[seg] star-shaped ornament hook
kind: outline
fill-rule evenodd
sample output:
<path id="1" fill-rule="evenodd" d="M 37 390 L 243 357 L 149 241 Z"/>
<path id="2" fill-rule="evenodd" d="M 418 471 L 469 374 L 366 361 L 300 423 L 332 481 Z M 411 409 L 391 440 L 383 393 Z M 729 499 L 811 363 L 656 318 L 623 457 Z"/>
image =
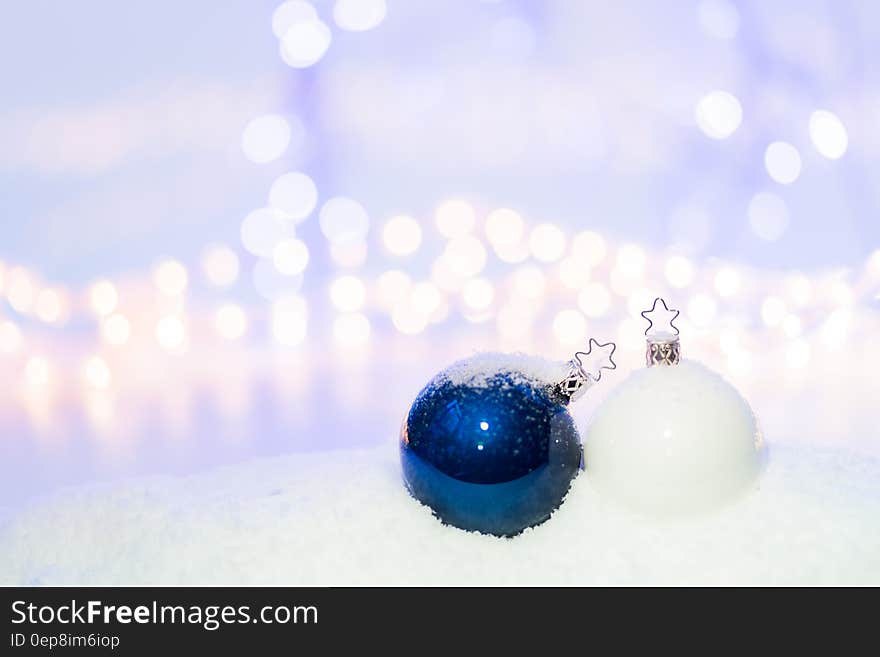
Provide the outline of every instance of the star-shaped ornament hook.
<path id="1" fill-rule="evenodd" d="M 576 352 L 575 357 L 580 368 L 584 375 L 591 378 L 596 381 L 600 381 L 602 369 L 612 370 L 616 369 L 616 365 L 613 360 L 612 357 L 616 349 L 616 344 L 612 342 L 602 344 L 590 337 L 587 352 Z"/>
<path id="2" fill-rule="evenodd" d="M 568 364 L 568 374 L 564 379 L 555 384 L 555 391 L 565 403 L 571 403 L 580 398 L 586 391 L 590 387 L 600 379 L 602 370 L 606 369 L 610 370 L 617 369 L 612 357 L 617 345 L 611 342 L 602 344 L 591 338 L 586 352 L 577 352 Z"/>
<path id="3" fill-rule="evenodd" d="M 670 337 L 679 335 L 679 330 L 673 323 L 680 313 L 679 309 L 669 309 L 664 299 L 657 297 L 654 301 L 651 309 L 640 313 L 642 317 L 648 321 L 649 325 L 644 334 L 649 337 Z M 658 303 L 662 306 L 658 309 Z"/>

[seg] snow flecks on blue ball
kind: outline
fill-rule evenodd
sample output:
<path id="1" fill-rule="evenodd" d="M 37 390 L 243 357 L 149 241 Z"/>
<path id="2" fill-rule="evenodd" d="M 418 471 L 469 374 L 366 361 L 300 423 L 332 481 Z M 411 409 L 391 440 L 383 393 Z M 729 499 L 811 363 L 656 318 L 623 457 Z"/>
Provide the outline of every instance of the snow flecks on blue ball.
<path id="1" fill-rule="evenodd" d="M 579 434 L 563 400 L 553 393 L 554 384 L 566 377 L 565 365 L 522 355 L 482 354 L 454 364 L 433 378 L 414 400 L 401 431 L 401 458 L 405 483 L 414 497 L 431 508 L 443 522 L 467 530 L 510 537 L 543 522 L 561 504 L 582 463 Z"/>

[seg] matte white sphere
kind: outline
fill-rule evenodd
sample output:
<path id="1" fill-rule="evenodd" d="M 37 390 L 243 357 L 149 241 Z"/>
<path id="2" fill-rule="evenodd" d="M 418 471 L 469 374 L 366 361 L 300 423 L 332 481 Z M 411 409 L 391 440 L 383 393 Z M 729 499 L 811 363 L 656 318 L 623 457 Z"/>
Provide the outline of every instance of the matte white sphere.
<path id="1" fill-rule="evenodd" d="M 718 374 L 697 362 L 683 360 L 676 366 L 657 366 L 636 371 L 618 387 L 597 411 L 585 439 L 585 464 L 591 483 L 601 494 L 635 510 L 654 515 L 677 515 L 708 510 L 732 501 L 756 485 L 763 461 L 762 439 L 756 418 L 748 404 L 736 389 Z"/>

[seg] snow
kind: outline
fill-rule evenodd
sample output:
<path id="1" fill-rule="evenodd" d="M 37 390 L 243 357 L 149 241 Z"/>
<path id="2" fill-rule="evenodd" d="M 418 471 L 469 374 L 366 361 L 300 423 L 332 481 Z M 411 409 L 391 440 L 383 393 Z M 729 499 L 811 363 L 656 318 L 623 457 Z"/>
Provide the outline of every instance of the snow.
<path id="1" fill-rule="evenodd" d="M 303 454 L 260 460 L 193 476 L 136 479 L 123 484 L 70 489 L 16 516 L 0 534 L 0 584 L 119 584 L 460 585 L 489 584 L 880 584 L 880 462 L 862 455 L 816 447 L 773 447 L 759 489 L 731 506 L 704 516 L 662 523 L 615 508 L 593 490 L 585 472 L 576 479 L 567 500 L 549 521 L 513 539 L 499 539 L 445 527 L 406 493 L 400 479 L 396 443 L 372 449 Z"/>
<path id="2" fill-rule="evenodd" d="M 530 381 L 538 381 L 552 384 L 562 381 L 568 373 L 568 363 L 549 360 L 541 357 L 519 353 L 480 352 L 456 362 L 438 376 L 456 385 L 467 384 L 483 388 L 499 372 L 507 373 L 511 384 L 515 384 Z"/>

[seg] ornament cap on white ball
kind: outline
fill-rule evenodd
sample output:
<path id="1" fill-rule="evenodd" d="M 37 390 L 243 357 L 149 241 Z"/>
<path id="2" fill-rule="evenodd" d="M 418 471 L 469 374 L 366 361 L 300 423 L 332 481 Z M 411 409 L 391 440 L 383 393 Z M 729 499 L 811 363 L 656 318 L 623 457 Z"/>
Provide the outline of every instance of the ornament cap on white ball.
<path id="1" fill-rule="evenodd" d="M 592 484 L 603 496 L 639 512 L 657 516 L 677 516 L 708 511 L 731 502 L 753 488 L 760 474 L 763 461 L 763 442 L 757 421 L 749 405 L 739 392 L 721 376 L 700 363 L 681 358 L 678 330 L 673 323 L 679 311 L 669 309 L 663 299 L 656 299 L 652 309 L 641 314 L 648 320 L 646 356 L 648 368 L 634 372 L 618 386 L 596 413 L 585 440 L 585 465 Z"/>
<path id="2" fill-rule="evenodd" d="M 678 365 L 681 359 L 679 330 L 673 323 L 681 312 L 677 310 L 670 310 L 663 299 L 658 297 L 654 301 L 652 308 L 642 312 L 641 316 L 649 322 L 649 327 L 645 330 L 646 339 L 646 363 L 648 367 L 659 365 Z M 662 305 L 662 309 L 657 308 L 658 302 Z"/>

